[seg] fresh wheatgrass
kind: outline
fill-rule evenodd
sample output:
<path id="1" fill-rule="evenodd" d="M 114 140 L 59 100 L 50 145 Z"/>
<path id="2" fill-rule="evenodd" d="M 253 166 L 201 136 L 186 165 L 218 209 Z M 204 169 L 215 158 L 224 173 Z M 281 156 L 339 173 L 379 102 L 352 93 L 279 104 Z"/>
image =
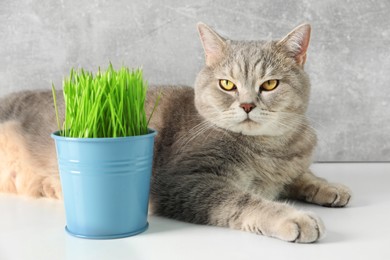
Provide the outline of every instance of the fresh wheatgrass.
<path id="1" fill-rule="evenodd" d="M 145 103 L 147 88 L 147 82 L 143 80 L 143 74 L 141 69 L 131 70 L 127 67 L 123 67 L 119 70 L 114 70 L 111 63 L 106 71 L 99 70 L 95 75 L 82 69 L 78 70 L 72 69 L 69 77 L 64 79 L 63 86 L 63 92 L 65 104 L 65 118 L 61 129 L 58 113 L 56 93 L 54 84 L 52 88 L 58 126 L 61 136 L 77 138 L 99 138 L 120 137 L 144 135 L 148 133 L 148 124 L 159 102 L 160 94 L 157 98 L 151 115 L 147 118 L 145 111 Z"/>

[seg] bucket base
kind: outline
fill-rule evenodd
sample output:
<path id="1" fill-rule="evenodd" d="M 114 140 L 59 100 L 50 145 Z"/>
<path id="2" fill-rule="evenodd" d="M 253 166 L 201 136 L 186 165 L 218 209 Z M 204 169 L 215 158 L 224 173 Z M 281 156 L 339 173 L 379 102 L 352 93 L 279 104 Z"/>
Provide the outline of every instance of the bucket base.
<path id="1" fill-rule="evenodd" d="M 126 233 L 112 235 L 98 236 L 94 236 L 79 234 L 71 232 L 65 225 L 65 228 L 66 232 L 71 235 L 79 238 L 90 239 L 114 239 L 127 237 L 136 235 L 145 231 L 148 229 L 149 224 L 147 223 L 144 227 L 135 231 Z"/>

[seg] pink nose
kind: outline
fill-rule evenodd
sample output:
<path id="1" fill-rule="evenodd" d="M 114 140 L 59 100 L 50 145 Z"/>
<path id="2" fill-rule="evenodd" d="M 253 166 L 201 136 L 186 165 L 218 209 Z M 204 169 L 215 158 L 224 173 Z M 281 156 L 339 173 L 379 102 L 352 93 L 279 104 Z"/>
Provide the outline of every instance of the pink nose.
<path id="1" fill-rule="evenodd" d="M 241 106 L 239 107 L 243 108 L 246 113 L 248 113 L 252 111 L 256 106 L 255 104 L 251 103 L 244 103 L 239 105 Z"/>

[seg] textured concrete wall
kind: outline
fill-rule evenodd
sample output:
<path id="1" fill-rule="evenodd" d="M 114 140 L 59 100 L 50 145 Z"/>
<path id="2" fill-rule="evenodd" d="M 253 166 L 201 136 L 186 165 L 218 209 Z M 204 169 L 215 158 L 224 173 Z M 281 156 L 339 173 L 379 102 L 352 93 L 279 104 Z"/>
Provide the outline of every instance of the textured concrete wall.
<path id="1" fill-rule="evenodd" d="M 68 74 L 70 67 L 84 67 L 95 71 L 98 66 L 105 67 L 109 61 L 118 66 L 124 64 L 134 67 L 142 65 L 150 83 L 192 84 L 203 61 L 203 54 L 195 27 L 197 21 L 202 21 L 216 28 L 221 34 L 234 39 L 268 39 L 281 37 L 302 22 L 311 22 L 313 29 L 306 70 L 311 74 L 313 89 L 309 113 L 320 137 L 316 160 L 328 161 L 390 160 L 390 17 L 390 0 L 377 1 L 369 0 L 342 1 L 334 0 L 312 1 L 252 0 L 248 1 L 222 0 L 217 1 L 191 0 L 160 1 L 156 0 L 96 0 L 92 1 L 82 0 L 1 0 L 0 7 L 0 97 L 15 90 L 43 88 L 50 88 L 51 82 L 60 87 L 63 76 Z"/>

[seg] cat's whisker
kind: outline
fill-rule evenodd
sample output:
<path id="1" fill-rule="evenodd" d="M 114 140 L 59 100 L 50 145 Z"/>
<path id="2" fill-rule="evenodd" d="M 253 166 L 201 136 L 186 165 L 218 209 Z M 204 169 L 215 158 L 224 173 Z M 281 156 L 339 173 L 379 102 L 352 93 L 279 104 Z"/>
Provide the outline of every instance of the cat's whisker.
<path id="1" fill-rule="evenodd" d="M 204 120 L 199 123 L 190 129 L 186 135 L 184 135 L 178 139 L 177 144 L 180 149 L 178 150 L 180 150 L 184 147 L 194 139 L 201 134 L 206 131 L 210 128 L 214 126 L 215 125 L 208 120 Z M 216 117 L 220 117 L 220 115 L 217 111 L 213 113 L 209 113 L 208 115 L 211 119 Z M 193 119 L 192 122 L 195 121 L 199 120 L 199 117 Z M 218 118 L 214 119 L 218 121 Z"/>
<path id="2" fill-rule="evenodd" d="M 291 131 L 298 128 L 300 126 L 307 126 L 303 124 L 302 125 L 294 123 L 294 125 L 287 124 L 279 121 L 271 121 L 271 125 L 272 124 L 277 127 L 280 126 L 281 126 Z M 300 136 L 305 139 L 307 142 L 311 143 L 315 140 L 305 135 Z"/>
<path id="3" fill-rule="evenodd" d="M 183 148 L 194 140 L 203 133 L 210 129 L 214 127 L 214 125 L 210 122 L 206 120 L 193 127 L 190 131 L 189 131 L 187 135 L 184 136 L 177 142 L 179 151 L 182 151 Z"/>
<path id="4" fill-rule="evenodd" d="M 198 124 L 193 127 L 189 130 L 187 135 L 184 135 L 176 141 L 178 142 L 176 143 L 180 144 L 183 140 L 183 139 L 185 140 L 187 136 L 193 137 L 191 136 L 199 131 L 205 126 L 209 124 L 211 124 L 206 120 Z"/>

